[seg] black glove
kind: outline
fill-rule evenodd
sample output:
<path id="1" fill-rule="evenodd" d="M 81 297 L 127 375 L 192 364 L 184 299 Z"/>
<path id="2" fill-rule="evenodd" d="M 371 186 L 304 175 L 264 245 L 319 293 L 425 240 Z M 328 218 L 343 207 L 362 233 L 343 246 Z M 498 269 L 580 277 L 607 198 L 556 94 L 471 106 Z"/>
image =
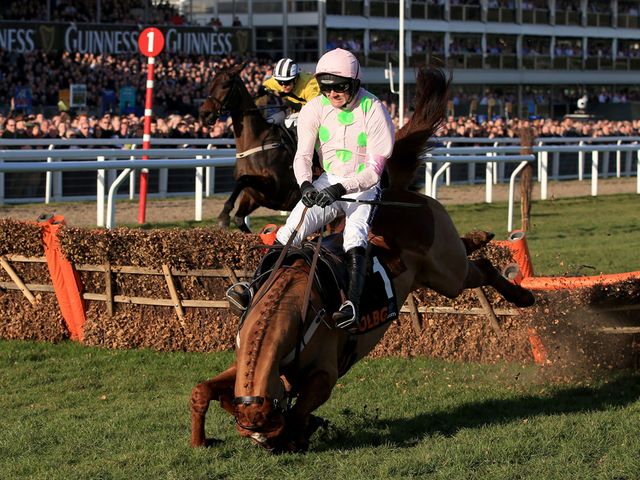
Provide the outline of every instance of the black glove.
<path id="1" fill-rule="evenodd" d="M 310 208 L 314 206 L 316 201 L 316 198 L 319 192 L 310 182 L 304 181 L 300 187 L 302 196 L 301 200 L 305 206 Z"/>
<path id="2" fill-rule="evenodd" d="M 318 193 L 315 199 L 315 204 L 323 208 L 335 202 L 346 193 L 346 190 L 342 184 L 338 183 L 325 188 Z"/>
<path id="3" fill-rule="evenodd" d="M 255 98 L 259 98 L 263 96 L 268 94 L 269 92 L 262 84 L 258 89 L 257 93 Z"/>

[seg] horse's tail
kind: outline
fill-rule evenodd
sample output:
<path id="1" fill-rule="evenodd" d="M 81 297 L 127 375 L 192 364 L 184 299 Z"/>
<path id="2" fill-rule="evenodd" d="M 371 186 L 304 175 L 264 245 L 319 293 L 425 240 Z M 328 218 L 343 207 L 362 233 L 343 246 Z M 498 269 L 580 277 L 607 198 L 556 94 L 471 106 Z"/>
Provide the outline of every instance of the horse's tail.
<path id="1" fill-rule="evenodd" d="M 418 72 L 416 84 L 415 111 L 408 123 L 397 132 L 396 139 L 392 155 L 387 163 L 390 188 L 405 189 L 409 187 L 420 163 L 418 156 L 434 146 L 427 141 L 434 135 L 444 121 L 445 117 L 451 82 L 451 76 L 440 67 L 431 66 L 421 68 Z"/>

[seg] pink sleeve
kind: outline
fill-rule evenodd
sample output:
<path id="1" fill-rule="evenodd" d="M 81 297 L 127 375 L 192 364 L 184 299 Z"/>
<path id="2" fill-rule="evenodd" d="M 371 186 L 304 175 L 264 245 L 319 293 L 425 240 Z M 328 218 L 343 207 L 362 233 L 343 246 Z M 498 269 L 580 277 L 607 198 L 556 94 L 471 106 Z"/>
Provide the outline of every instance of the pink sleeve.
<path id="1" fill-rule="evenodd" d="M 312 100 L 301 108 L 299 115 L 297 129 L 298 139 L 297 148 L 293 163 L 294 174 L 299 185 L 305 181 L 312 182 L 312 161 L 318 132 L 319 120 L 319 112 L 317 106 L 319 103 Z"/>
<path id="2" fill-rule="evenodd" d="M 366 166 L 364 170 L 358 174 L 344 181 L 343 184 L 348 193 L 352 193 L 369 189 L 378 183 L 387 161 L 391 155 L 395 139 L 395 130 L 393 123 L 387 110 L 380 102 L 375 102 L 376 107 L 367 121 L 367 153 Z"/>

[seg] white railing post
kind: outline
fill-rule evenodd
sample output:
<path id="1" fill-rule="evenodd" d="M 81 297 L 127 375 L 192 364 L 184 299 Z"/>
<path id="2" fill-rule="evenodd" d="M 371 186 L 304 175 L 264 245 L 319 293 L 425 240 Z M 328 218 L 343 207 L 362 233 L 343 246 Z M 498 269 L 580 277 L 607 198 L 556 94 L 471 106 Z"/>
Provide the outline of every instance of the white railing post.
<path id="1" fill-rule="evenodd" d="M 540 159 L 538 168 L 539 170 L 540 195 L 541 200 L 546 200 L 548 195 L 548 151 L 540 152 L 539 159 Z"/>
<path id="2" fill-rule="evenodd" d="M 598 182 L 598 174 L 599 152 L 597 151 L 592 151 L 591 174 L 591 196 L 597 196 Z"/>
<path id="3" fill-rule="evenodd" d="M 485 191 L 485 203 L 492 203 L 492 192 L 493 182 L 494 174 L 493 176 L 495 162 L 490 161 L 486 162 L 485 179 L 486 190 Z"/>
<path id="4" fill-rule="evenodd" d="M 105 169 L 97 169 L 97 193 L 96 197 L 97 211 L 97 219 L 96 223 L 98 227 L 105 227 Z M 96 161 L 104 161 L 106 157 L 102 156 L 98 156 Z"/>
<path id="5" fill-rule="evenodd" d="M 132 200 L 135 198 L 136 180 L 137 172 L 134 170 L 130 170 L 129 177 L 129 199 Z M 135 160 L 135 156 L 130 156 L 131 161 Z"/>
<path id="6" fill-rule="evenodd" d="M 107 206 L 107 211 L 106 228 L 111 229 L 115 227 L 115 195 L 120 185 L 125 181 L 127 176 L 129 176 L 132 171 L 133 170 L 129 168 L 125 168 L 117 177 L 112 183 L 109 189 L 108 195 Z"/>
<path id="7" fill-rule="evenodd" d="M 45 204 L 49 204 L 51 201 L 51 196 L 53 180 L 53 172 L 47 171 L 45 174 Z M 51 163 L 54 159 L 51 157 L 47 157 L 47 163 Z M 53 150 L 55 146 L 51 145 L 48 148 L 48 150 Z"/>
<path id="8" fill-rule="evenodd" d="M 445 173 L 445 182 L 447 186 L 450 186 L 451 184 L 451 170 L 449 169 L 447 169 Z M 452 141 L 451 143 L 450 141 L 446 143 L 446 147 L 449 148 L 451 147 Z M 447 153 L 446 156 L 449 157 L 450 155 L 451 154 Z"/>
<path id="9" fill-rule="evenodd" d="M 204 167 L 196 167 L 195 180 L 195 221 L 201 222 L 202 220 L 203 189 L 204 185 L 203 179 L 204 175 Z M 201 159 L 204 157 L 201 155 L 196 155 L 196 159 Z"/>
<path id="10" fill-rule="evenodd" d="M 578 179 L 579 181 L 583 181 L 584 177 L 584 150 L 583 152 L 582 150 L 578 152 Z M 584 146 L 584 141 L 581 141 L 577 144 L 581 147 Z"/>
<path id="11" fill-rule="evenodd" d="M 542 160 L 542 156 L 547 152 L 543 152 L 542 151 L 538 152 L 537 173 L 537 177 L 539 182 L 541 181 L 542 171 L 541 173 Z M 540 141 L 538 143 L 538 147 L 542 147 L 544 142 Z"/>
<path id="12" fill-rule="evenodd" d="M 437 198 L 437 183 L 440 176 L 450 167 L 451 163 L 447 161 L 442 164 L 438 169 L 434 175 L 431 181 L 431 191 L 430 196 L 435 199 Z"/>
<path id="13" fill-rule="evenodd" d="M 621 177 L 621 173 L 622 167 L 621 169 L 622 159 L 622 153 L 620 150 L 616 150 L 616 178 L 620 178 Z M 618 146 L 622 145 L 622 140 L 618 140 L 617 143 Z"/>
<path id="14" fill-rule="evenodd" d="M 528 162 L 523 160 L 518 166 L 512 173 L 510 177 L 509 186 L 508 212 L 508 219 L 507 232 L 509 233 L 513 231 L 513 221 L 514 199 L 515 183 L 515 179 L 518 174 L 523 168 L 527 166 Z"/>
<path id="15" fill-rule="evenodd" d="M 213 183 L 215 179 L 215 169 L 209 166 L 205 168 L 205 195 L 207 198 L 210 197 L 213 191 Z M 210 150 L 215 147 L 212 145 L 208 145 L 206 150 Z M 210 158 L 209 154 L 206 158 L 209 159 Z"/>
<path id="16" fill-rule="evenodd" d="M 433 191 L 432 187 L 433 171 L 433 162 L 427 161 L 425 164 L 425 195 L 432 196 Z"/>

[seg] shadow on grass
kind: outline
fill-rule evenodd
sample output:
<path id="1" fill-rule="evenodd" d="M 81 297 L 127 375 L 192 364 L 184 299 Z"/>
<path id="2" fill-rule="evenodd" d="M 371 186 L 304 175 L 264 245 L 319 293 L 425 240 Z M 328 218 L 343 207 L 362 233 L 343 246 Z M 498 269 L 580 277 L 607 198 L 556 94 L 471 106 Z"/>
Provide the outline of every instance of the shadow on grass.
<path id="1" fill-rule="evenodd" d="M 490 400 L 462 405 L 455 409 L 446 411 L 423 413 L 410 418 L 380 419 L 376 412 L 364 412 L 344 411 L 340 426 L 331 425 L 328 430 L 320 431 L 312 441 L 312 450 L 317 451 L 360 448 L 364 446 L 376 446 L 392 444 L 399 447 L 409 447 L 417 444 L 422 436 L 438 434 L 451 437 L 464 428 L 476 428 L 489 425 L 501 425 L 531 417 L 602 411 L 626 406 L 640 398 L 640 388 L 639 375 L 629 374 L 595 387 L 575 387 L 558 390 L 554 394 L 542 397 L 529 395 L 505 400 Z M 415 398 L 416 402 L 420 402 L 428 406 L 428 398 Z"/>

